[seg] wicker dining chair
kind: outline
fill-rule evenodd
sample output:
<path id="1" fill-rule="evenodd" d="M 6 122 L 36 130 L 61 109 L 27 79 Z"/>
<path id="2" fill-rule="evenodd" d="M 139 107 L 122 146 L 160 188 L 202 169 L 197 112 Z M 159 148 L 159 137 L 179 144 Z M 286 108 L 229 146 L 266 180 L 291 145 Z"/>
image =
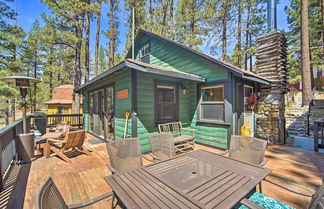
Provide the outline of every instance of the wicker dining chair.
<path id="1" fill-rule="evenodd" d="M 258 192 L 254 192 L 249 198 L 244 198 L 240 203 L 240 205 L 239 209 L 245 209 L 249 208 L 252 209 L 273 208 L 289 209 L 293 209 L 294 208 L 290 206 L 277 200 L 267 196 L 267 195 Z M 266 179 L 264 181 L 275 185 L 292 193 L 311 198 L 311 200 L 307 208 L 308 209 L 324 209 L 324 182 L 322 178 L 322 184 L 318 189 L 315 194 L 304 193 L 288 187 L 282 185 Z"/>
<path id="2" fill-rule="evenodd" d="M 157 133 L 159 134 L 155 134 L 148 137 L 150 146 L 151 147 L 151 151 L 150 155 L 152 156 L 154 160 L 165 160 L 175 156 L 175 151 L 173 139 L 173 134 L 171 133 Z"/>
<path id="3" fill-rule="evenodd" d="M 107 164 L 107 166 L 111 171 L 112 173 L 116 173 L 121 172 L 132 169 L 141 167 L 143 164 L 139 138 L 127 138 L 123 139 L 119 139 L 111 142 L 106 142 L 110 163 L 111 164 Z"/>
<path id="4" fill-rule="evenodd" d="M 263 166 L 266 164 L 267 160 L 264 159 L 265 150 L 267 145 L 267 141 L 265 140 L 260 139 L 248 136 L 242 136 L 232 135 L 231 137 L 230 146 L 229 150 L 224 153 L 229 153 L 229 157 L 252 164 L 259 166 Z"/>
<path id="5" fill-rule="evenodd" d="M 36 209 L 73 209 L 85 207 L 95 203 L 106 198 L 110 196 L 114 196 L 112 192 L 104 194 L 98 197 L 82 203 L 70 205 L 67 205 L 64 200 L 63 197 L 59 191 L 51 177 L 48 178 L 48 179 L 40 189 L 38 192 L 36 199 Z"/>

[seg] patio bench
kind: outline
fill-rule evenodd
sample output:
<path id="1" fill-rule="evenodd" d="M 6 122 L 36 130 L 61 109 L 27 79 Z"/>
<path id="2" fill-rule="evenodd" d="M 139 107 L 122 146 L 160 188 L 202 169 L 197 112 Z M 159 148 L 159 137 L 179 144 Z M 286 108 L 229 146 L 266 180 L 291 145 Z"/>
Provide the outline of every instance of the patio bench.
<path id="1" fill-rule="evenodd" d="M 183 153 L 190 150 L 194 150 L 195 141 L 194 140 L 195 129 L 184 128 L 182 127 L 182 123 L 180 122 L 169 122 L 171 123 L 158 124 L 158 129 L 160 133 L 166 132 L 168 133 L 172 133 L 173 137 L 174 145 L 176 153 Z M 183 133 L 188 133 L 191 135 L 187 135 Z"/>

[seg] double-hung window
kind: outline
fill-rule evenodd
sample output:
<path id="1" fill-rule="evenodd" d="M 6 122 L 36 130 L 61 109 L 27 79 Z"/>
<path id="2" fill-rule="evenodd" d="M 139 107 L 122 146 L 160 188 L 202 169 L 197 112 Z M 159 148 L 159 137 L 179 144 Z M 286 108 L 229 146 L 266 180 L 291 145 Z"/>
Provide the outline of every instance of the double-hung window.
<path id="1" fill-rule="evenodd" d="M 203 87 L 201 89 L 201 94 L 200 113 L 200 120 L 215 121 L 219 121 L 223 122 L 224 120 L 224 85 L 217 85 L 213 86 L 209 86 Z"/>
<path id="2" fill-rule="evenodd" d="M 140 48 L 139 53 L 139 57 L 141 62 L 150 63 L 150 45 L 148 41 L 147 43 L 143 44 Z"/>
<path id="3" fill-rule="evenodd" d="M 156 122 L 159 123 L 175 121 L 178 119 L 178 111 L 177 94 L 177 90 L 176 85 L 167 85 L 157 84 L 156 89 Z"/>

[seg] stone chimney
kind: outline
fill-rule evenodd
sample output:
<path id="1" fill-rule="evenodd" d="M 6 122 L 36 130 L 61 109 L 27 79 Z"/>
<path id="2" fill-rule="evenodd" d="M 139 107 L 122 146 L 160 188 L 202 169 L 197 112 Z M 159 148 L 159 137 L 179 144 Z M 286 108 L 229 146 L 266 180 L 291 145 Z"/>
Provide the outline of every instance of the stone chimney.
<path id="1" fill-rule="evenodd" d="M 287 63 L 286 40 L 283 32 L 276 30 L 261 36 L 256 39 L 257 50 L 256 57 L 256 73 L 261 76 L 271 81 L 271 85 L 261 85 L 259 92 L 257 106 L 257 112 L 258 116 L 257 121 L 257 133 L 258 137 L 266 139 L 273 143 L 282 144 L 286 144 L 286 136 L 284 112 L 285 112 L 285 100 L 284 96 L 287 91 L 287 70 L 286 65 Z"/>

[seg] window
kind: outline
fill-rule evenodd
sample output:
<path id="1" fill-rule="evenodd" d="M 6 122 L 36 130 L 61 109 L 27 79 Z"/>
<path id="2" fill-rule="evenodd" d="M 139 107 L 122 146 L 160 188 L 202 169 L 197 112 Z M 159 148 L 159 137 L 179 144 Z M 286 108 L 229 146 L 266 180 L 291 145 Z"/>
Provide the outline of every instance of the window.
<path id="1" fill-rule="evenodd" d="M 64 107 L 62 106 L 58 106 L 58 114 L 63 114 L 64 110 Z"/>
<path id="2" fill-rule="evenodd" d="M 200 119 L 203 120 L 207 120 L 224 121 L 224 86 L 223 85 L 219 85 L 215 86 L 201 87 L 201 94 L 200 115 Z"/>
<path id="3" fill-rule="evenodd" d="M 139 53 L 139 57 L 141 62 L 150 63 L 150 45 L 148 41 L 147 43 L 146 43 L 140 47 Z"/>
<path id="4" fill-rule="evenodd" d="M 253 110 L 254 106 L 253 103 L 255 102 L 253 96 L 253 88 L 252 86 L 244 85 L 244 110 L 245 112 L 249 112 Z"/>
<path id="5" fill-rule="evenodd" d="M 158 123 L 165 122 L 177 121 L 178 119 L 178 113 L 177 94 L 178 94 L 177 90 L 176 85 L 161 85 L 159 83 L 156 87 L 156 119 Z"/>

